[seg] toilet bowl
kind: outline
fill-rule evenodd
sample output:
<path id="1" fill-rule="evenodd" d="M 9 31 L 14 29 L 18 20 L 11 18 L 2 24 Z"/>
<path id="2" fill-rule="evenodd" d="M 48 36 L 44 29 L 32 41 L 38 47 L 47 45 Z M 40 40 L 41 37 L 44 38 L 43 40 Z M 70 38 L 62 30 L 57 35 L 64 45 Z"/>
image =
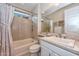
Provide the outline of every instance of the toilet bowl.
<path id="1" fill-rule="evenodd" d="M 40 49 L 40 45 L 39 44 L 35 44 L 31 46 L 30 46 L 29 50 L 31 54 L 31 56 L 37 56 L 38 53 Z"/>

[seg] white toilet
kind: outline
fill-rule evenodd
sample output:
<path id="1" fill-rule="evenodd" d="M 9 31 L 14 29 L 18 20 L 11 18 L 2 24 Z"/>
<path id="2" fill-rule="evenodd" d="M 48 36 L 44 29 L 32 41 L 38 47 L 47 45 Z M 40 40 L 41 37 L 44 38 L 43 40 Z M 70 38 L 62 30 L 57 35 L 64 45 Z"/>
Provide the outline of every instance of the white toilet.
<path id="1" fill-rule="evenodd" d="M 31 54 L 31 56 L 37 56 L 38 53 L 40 49 L 40 45 L 39 44 L 35 44 L 31 46 L 30 46 L 29 50 Z"/>

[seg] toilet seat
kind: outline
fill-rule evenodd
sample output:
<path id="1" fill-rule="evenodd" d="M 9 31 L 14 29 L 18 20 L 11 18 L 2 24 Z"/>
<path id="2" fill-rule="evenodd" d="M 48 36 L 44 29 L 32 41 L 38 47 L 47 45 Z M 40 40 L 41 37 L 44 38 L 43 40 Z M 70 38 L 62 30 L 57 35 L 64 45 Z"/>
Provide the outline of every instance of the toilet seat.
<path id="1" fill-rule="evenodd" d="M 39 51 L 40 47 L 40 45 L 39 44 L 35 44 L 33 45 L 29 48 L 29 49 L 31 53 L 35 53 Z"/>

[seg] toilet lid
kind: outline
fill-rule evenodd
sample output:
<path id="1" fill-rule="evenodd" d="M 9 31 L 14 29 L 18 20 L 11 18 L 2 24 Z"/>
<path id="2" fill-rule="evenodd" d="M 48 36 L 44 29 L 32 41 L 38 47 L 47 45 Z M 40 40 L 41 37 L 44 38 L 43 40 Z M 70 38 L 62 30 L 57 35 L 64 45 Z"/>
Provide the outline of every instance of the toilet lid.
<path id="1" fill-rule="evenodd" d="M 34 44 L 36 45 L 32 45 L 30 48 L 30 50 L 37 49 L 41 48 L 40 47 L 40 45 L 38 44 Z"/>

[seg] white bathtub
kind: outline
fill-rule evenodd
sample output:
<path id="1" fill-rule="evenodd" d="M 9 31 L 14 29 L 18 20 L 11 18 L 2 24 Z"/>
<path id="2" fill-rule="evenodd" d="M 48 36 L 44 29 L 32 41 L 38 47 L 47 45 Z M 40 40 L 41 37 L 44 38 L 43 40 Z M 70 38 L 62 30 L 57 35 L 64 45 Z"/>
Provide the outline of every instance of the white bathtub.
<path id="1" fill-rule="evenodd" d="M 21 40 L 17 41 L 14 41 L 13 45 L 14 43 L 14 55 L 19 56 L 23 55 L 27 55 L 29 52 L 29 47 L 34 44 L 38 43 L 38 41 L 34 39 L 30 38 Z"/>

